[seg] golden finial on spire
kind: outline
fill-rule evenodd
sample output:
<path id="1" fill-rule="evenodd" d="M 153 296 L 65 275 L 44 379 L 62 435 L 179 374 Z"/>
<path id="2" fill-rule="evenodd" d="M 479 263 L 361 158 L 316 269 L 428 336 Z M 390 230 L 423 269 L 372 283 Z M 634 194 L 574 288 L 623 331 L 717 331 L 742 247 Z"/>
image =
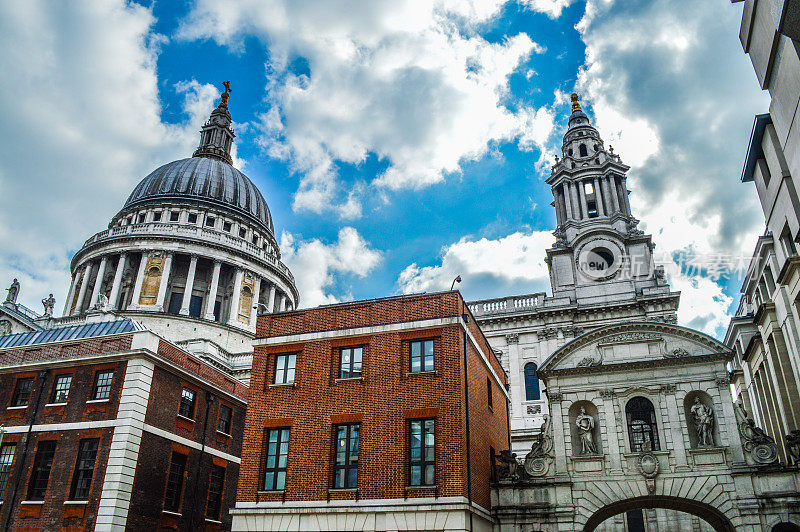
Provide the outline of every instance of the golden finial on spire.
<path id="1" fill-rule="evenodd" d="M 572 93 L 571 96 L 572 112 L 574 112 L 581 111 L 581 107 L 579 102 L 579 98 L 577 93 Z"/>
<path id="2" fill-rule="evenodd" d="M 227 80 L 222 82 L 223 86 L 225 87 L 225 91 L 221 94 L 221 104 L 227 105 L 227 100 L 228 102 L 229 95 L 232 90 L 230 87 L 230 81 Z"/>

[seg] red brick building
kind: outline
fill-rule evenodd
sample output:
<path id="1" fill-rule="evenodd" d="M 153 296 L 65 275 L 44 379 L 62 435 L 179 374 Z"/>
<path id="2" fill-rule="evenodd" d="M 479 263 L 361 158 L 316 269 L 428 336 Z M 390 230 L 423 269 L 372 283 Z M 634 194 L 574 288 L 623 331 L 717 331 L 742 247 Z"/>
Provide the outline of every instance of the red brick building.
<path id="1" fill-rule="evenodd" d="M 0 526 L 4 530 L 230 530 L 230 518 L 226 510 L 234 504 L 248 388 L 129 319 L 115 321 L 84 324 L 0 337 L 0 420 L 4 428 L 0 450 Z"/>
<path id="2" fill-rule="evenodd" d="M 233 530 L 491 530 L 490 484 L 492 453 L 509 447 L 506 375 L 457 290 L 441 293 L 384 298 L 262 316 L 258 320 L 238 493 L 233 515 Z"/>

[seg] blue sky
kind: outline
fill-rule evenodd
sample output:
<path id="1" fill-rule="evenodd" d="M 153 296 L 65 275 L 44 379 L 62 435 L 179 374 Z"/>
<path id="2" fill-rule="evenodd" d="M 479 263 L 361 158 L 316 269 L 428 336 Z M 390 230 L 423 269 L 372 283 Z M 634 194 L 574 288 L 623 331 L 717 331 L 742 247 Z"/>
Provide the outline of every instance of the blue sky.
<path id="1" fill-rule="evenodd" d="M 343 1 L 119 2 L 27 3 L 22 7 L 0 4 L 0 68 L 7 73 L 0 85 L 0 100 L 10 112 L 0 118 L 5 140 L 0 152 L 0 278 L 21 277 L 23 302 L 32 307 L 51 290 L 61 302 L 68 287 L 68 259 L 87 237 L 104 228 L 136 183 L 158 164 L 191 155 L 200 125 L 214 106 L 222 80 L 231 79 L 230 109 L 235 120 L 237 165 L 259 186 L 270 206 L 285 260 L 297 276 L 302 306 L 402 292 L 444 289 L 460 273 L 466 298 L 488 298 L 548 289 L 543 250 L 553 242 L 554 215 L 546 178 L 568 117 L 567 94 L 577 89 L 604 139 L 629 163 L 633 208 L 667 260 L 685 253 L 701 257 L 748 257 L 763 226 L 754 190 L 737 182 L 754 113 L 765 112 L 768 103 L 736 38 L 742 6 L 724 0 L 641 2 L 630 0 Z M 735 304 L 741 276 L 713 279 L 675 269 L 669 274 L 674 288 L 683 291 L 681 322 L 720 335 Z"/>

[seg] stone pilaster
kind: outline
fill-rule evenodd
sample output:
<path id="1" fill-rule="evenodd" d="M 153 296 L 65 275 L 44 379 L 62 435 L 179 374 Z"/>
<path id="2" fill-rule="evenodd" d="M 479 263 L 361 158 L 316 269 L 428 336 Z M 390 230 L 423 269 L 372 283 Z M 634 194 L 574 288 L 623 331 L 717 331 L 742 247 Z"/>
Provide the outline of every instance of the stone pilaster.
<path id="1" fill-rule="evenodd" d="M 179 314 L 184 315 L 189 315 L 189 310 L 195 277 L 197 263 L 198 257 L 195 255 L 191 255 L 190 262 L 187 274 L 186 284 L 182 298 L 182 302 Z"/>

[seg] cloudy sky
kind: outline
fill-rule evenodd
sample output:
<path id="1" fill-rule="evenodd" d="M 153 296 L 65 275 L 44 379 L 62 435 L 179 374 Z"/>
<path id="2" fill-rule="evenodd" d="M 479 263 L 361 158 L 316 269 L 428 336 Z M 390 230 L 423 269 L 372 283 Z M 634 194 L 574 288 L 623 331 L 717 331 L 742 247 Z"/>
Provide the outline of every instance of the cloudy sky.
<path id="1" fill-rule="evenodd" d="M 22 2 L 0 1 L 0 129 L 0 284 L 22 281 L 21 302 L 40 311 L 39 300 L 52 291 L 62 303 L 69 285 L 68 262 L 85 239 L 105 227 L 137 182 L 159 164 L 190 155 L 197 142 L 199 127 L 215 104 L 222 80 L 232 80 L 230 108 L 235 121 L 237 165 L 260 187 L 271 208 L 284 259 L 296 275 L 302 306 L 405 292 L 446 289 L 457 274 L 468 300 L 526 293 L 549 288 L 543 252 L 553 241 L 554 216 L 549 188 L 544 182 L 566 126 L 569 93 L 576 90 L 601 134 L 631 168 L 629 182 L 633 207 L 670 268 L 671 285 L 682 292 L 681 323 L 720 335 L 737 300 L 741 274 L 717 276 L 717 270 L 676 266 L 724 259 L 730 263 L 750 255 L 763 223 L 753 188 L 738 181 L 754 114 L 767 110 L 767 95 L 761 92 L 737 38 L 742 5 L 723 0 L 576 0 L 352 0 L 140 1 L 106 0 L 69 2 L 28 0 Z"/>

